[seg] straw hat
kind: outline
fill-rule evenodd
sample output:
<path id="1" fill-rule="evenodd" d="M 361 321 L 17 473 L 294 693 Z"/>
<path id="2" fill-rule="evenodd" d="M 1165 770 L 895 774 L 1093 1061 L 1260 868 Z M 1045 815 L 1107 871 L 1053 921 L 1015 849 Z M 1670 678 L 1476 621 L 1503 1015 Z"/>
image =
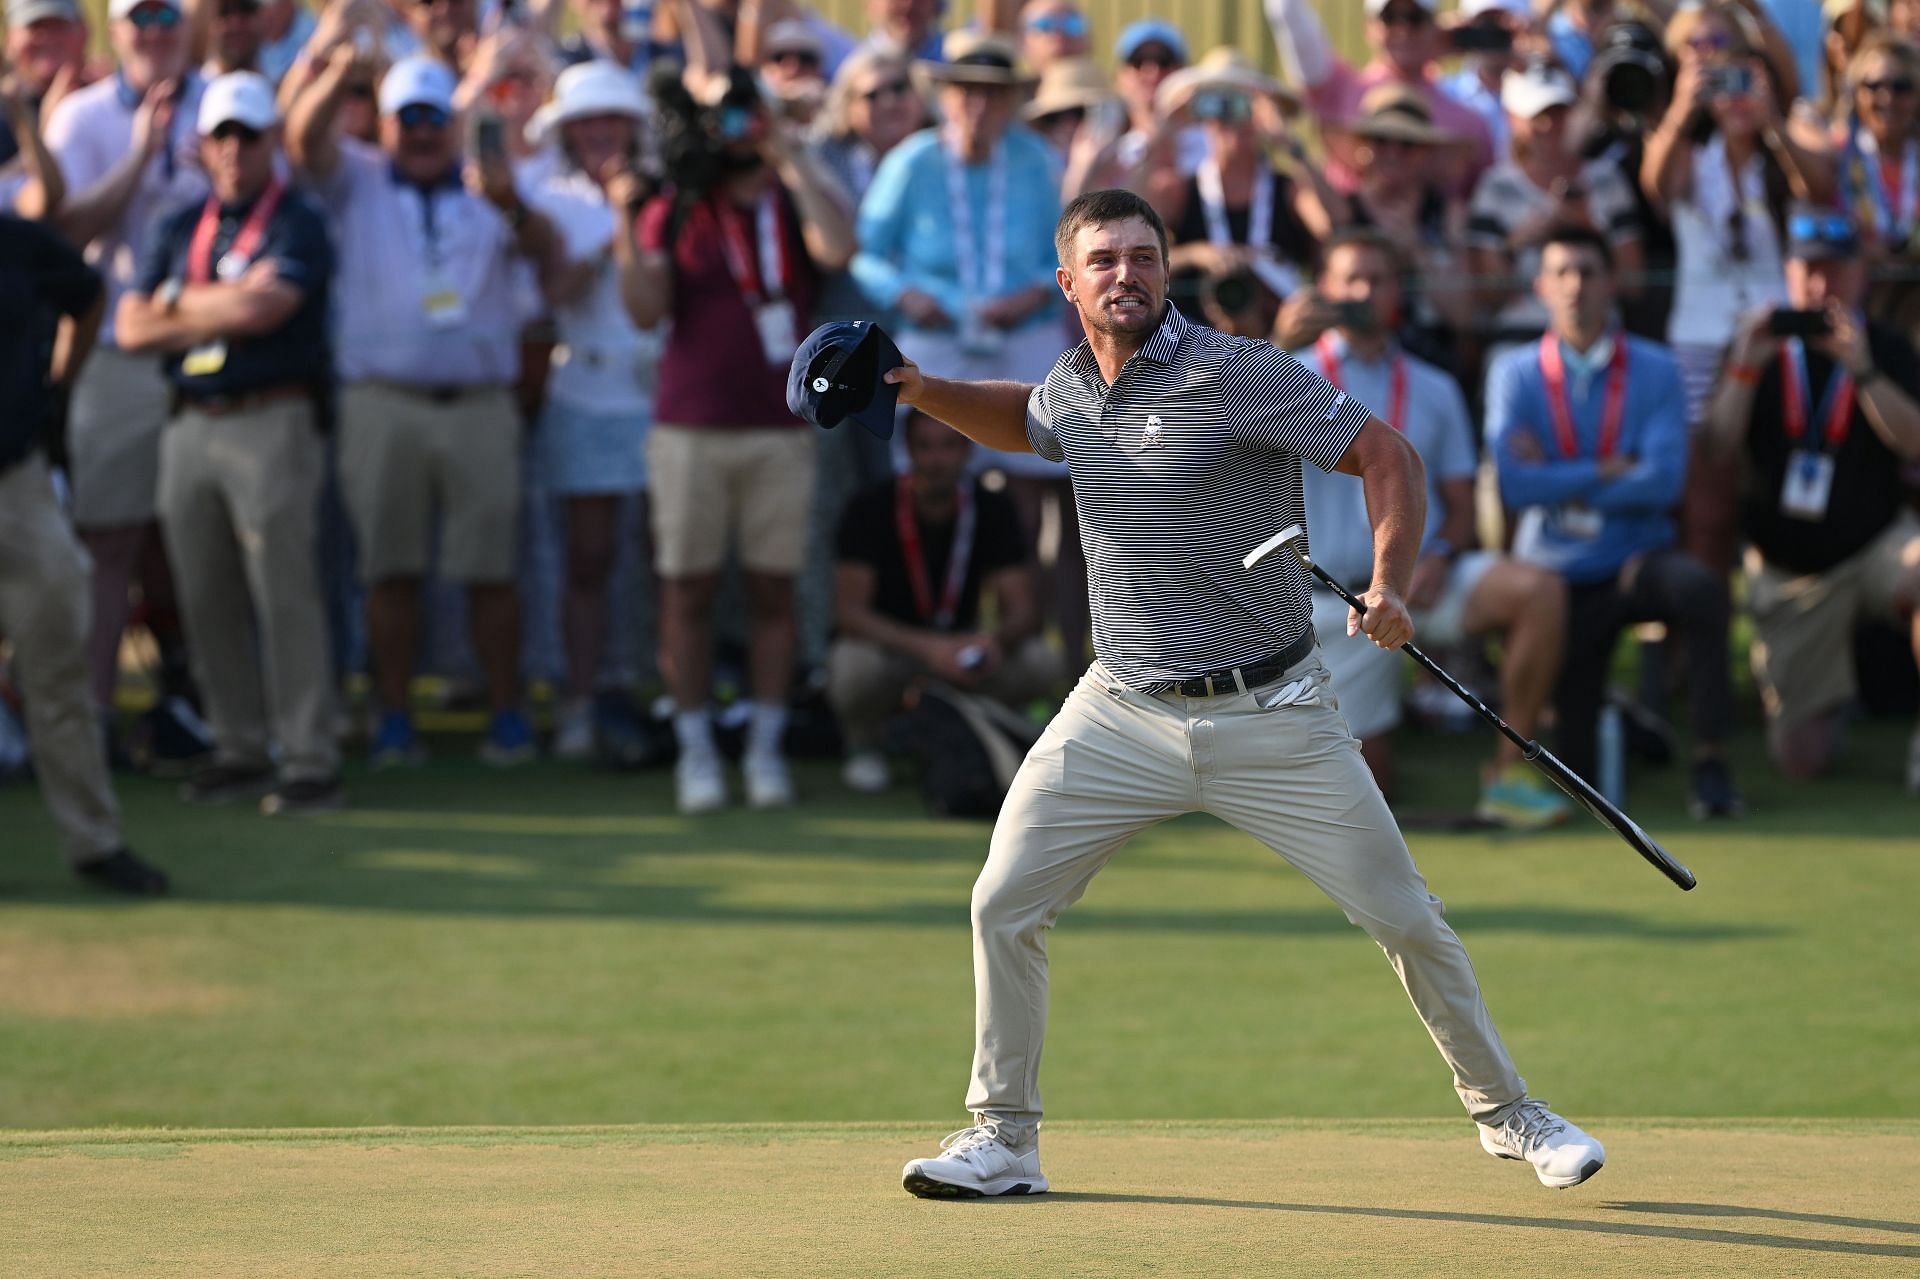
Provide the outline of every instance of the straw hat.
<path id="1" fill-rule="evenodd" d="M 1156 94 L 1156 106 L 1163 111 L 1170 111 L 1191 100 L 1194 94 L 1207 90 L 1223 90 L 1276 98 L 1284 110 L 1293 111 L 1300 107 L 1302 99 L 1278 80 L 1260 71 L 1236 48 L 1223 46 L 1210 51 L 1198 63 L 1172 73 L 1164 80 Z"/>
<path id="2" fill-rule="evenodd" d="M 607 61 L 598 59 L 566 68 L 556 80 L 553 100 L 539 108 L 528 122 L 525 131 L 528 143 L 540 146 L 563 124 L 571 120 L 600 115 L 618 115 L 640 120 L 649 115 L 649 107 L 639 80 L 624 68 Z"/>
<path id="3" fill-rule="evenodd" d="M 991 85 L 1012 87 L 1033 85 L 1039 78 L 1020 64 L 1017 47 L 1004 36 L 957 28 L 946 36 L 942 47 L 943 61 L 920 60 L 914 64 L 914 74 L 924 82 Z"/>
<path id="4" fill-rule="evenodd" d="M 1058 112 L 1076 109 L 1086 109 L 1117 99 L 1107 76 L 1090 58 L 1079 57 L 1054 60 L 1042 75 L 1034 98 L 1021 109 L 1022 118 L 1029 121 Z"/>
<path id="5" fill-rule="evenodd" d="M 1426 145 L 1438 145 L 1464 141 L 1460 135 L 1434 126 L 1431 108 L 1423 96 L 1414 88 L 1400 83 L 1383 83 L 1369 90 L 1362 98 L 1358 114 L 1349 120 L 1330 127 L 1354 137 L 1405 142 Z"/>

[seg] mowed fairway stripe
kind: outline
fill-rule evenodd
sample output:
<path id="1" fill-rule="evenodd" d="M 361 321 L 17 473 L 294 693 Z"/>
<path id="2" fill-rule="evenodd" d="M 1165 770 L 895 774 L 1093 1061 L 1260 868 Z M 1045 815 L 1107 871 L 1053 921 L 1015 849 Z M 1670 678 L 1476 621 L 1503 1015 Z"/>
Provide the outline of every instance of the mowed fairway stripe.
<path id="1" fill-rule="evenodd" d="M 899 1163 L 931 1149 L 937 1130 L 899 1127 L 741 1126 L 646 1128 L 8 1134 L 0 1138 L 0 1254 L 9 1275 L 964 1275 L 1417 1275 L 1540 1274 L 1597 1276 L 1911 1273 L 1920 1263 L 1920 1122 L 1593 1122 L 1609 1146 L 1609 1167 L 1587 1186 L 1561 1193 L 1540 1188 L 1526 1168 L 1484 1156 L 1465 1123 L 1288 1122 L 1268 1124 L 1064 1124 L 1049 1130 L 1043 1154 L 1056 1193 L 1033 1199 L 959 1203 L 914 1201 L 898 1188 Z"/>

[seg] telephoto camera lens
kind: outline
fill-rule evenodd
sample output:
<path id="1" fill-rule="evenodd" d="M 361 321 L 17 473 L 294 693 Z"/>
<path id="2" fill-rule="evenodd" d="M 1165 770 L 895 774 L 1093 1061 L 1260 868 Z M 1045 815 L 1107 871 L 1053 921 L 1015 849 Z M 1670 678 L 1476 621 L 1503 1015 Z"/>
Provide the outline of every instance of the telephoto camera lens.
<path id="1" fill-rule="evenodd" d="M 1212 301 L 1223 312 L 1232 316 L 1247 308 L 1255 299 L 1256 282 L 1249 272 L 1238 271 L 1211 278 L 1208 283 Z"/>

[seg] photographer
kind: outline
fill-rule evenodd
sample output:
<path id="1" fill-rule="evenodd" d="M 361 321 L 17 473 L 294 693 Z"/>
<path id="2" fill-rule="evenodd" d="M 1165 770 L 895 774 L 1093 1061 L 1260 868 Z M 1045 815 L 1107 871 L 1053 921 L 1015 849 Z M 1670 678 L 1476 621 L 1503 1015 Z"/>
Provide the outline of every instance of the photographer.
<path id="1" fill-rule="evenodd" d="M 1671 78 L 1658 34 L 1642 23 L 1620 23 L 1607 30 L 1582 85 L 1581 97 L 1569 122 L 1570 144 L 1590 162 L 1607 166 L 1620 175 L 1632 196 L 1640 235 L 1641 266 L 1647 277 L 1638 290 L 1622 301 L 1622 320 L 1630 333 L 1658 340 L 1664 339 L 1672 294 L 1671 275 L 1675 260 L 1674 236 L 1665 215 L 1648 196 L 1640 181 L 1647 136 L 1665 112 Z"/>
<path id="2" fill-rule="evenodd" d="M 890 778 L 882 750 L 888 720 L 900 710 L 902 694 L 915 680 L 928 676 L 995 698 L 1016 709 L 1046 692 L 1057 666 L 1039 631 L 1031 564 L 1023 545 L 1018 513 L 1008 498 L 967 477 L 972 442 L 923 413 L 909 412 L 902 425 L 909 464 L 907 473 L 857 496 L 842 517 L 837 542 L 837 636 L 830 651 L 828 694 L 846 741 L 845 783 L 858 792 L 884 791 Z M 983 630 L 982 600 L 992 600 L 993 627 Z"/>
<path id="3" fill-rule="evenodd" d="M 794 791 L 781 747 L 797 640 L 793 579 L 804 566 L 815 473 L 815 439 L 785 406 L 787 366 L 807 329 L 822 274 L 845 266 L 854 253 L 851 219 L 844 195 L 816 159 L 773 119 L 750 72 L 737 67 L 720 77 L 693 80 L 710 96 L 698 102 L 688 84 L 667 68 L 652 78 L 669 187 L 644 205 L 636 232 L 638 252 L 618 260 L 622 299 L 641 330 L 672 323 L 660 362 L 654 427 L 647 446 L 655 556 L 661 591 L 661 656 L 676 709 L 676 798 L 682 813 L 710 812 L 725 806 L 726 786 L 709 708 L 714 603 L 731 544 L 737 552 L 749 602 L 752 717 L 744 769 L 749 803 L 760 808 L 790 805 Z"/>
<path id="4" fill-rule="evenodd" d="M 1767 713 L 1769 746 L 1776 765 L 1790 777 L 1807 778 L 1826 772 L 1839 751 L 1844 713 L 1858 690 L 1851 660 L 1853 630 L 1863 620 L 1905 621 L 1920 662 L 1920 521 L 1906 508 L 1899 475 L 1901 463 L 1920 458 L 1920 406 L 1915 405 L 1917 354 L 1897 333 L 1865 320 L 1866 261 L 1859 235 L 1843 212 L 1796 208 L 1788 217 L 1787 310 L 1763 309 L 1744 317 L 1710 409 L 1712 443 L 1744 461 L 1740 528 L 1751 543 L 1747 556 L 1748 599 L 1755 623 L 1754 669 Z M 1906 766 L 1907 789 L 1920 793 L 1920 730 L 1916 730 Z"/>

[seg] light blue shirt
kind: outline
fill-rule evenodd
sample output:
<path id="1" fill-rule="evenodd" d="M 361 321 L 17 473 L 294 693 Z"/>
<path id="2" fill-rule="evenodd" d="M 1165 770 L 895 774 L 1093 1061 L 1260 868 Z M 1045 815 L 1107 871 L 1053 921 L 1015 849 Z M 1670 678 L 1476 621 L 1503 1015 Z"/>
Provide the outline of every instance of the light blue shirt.
<path id="1" fill-rule="evenodd" d="M 271 82 L 278 85 L 310 38 L 317 26 L 317 20 L 312 12 L 303 5 L 296 5 L 287 31 L 280 39 L 263 43 L 258 55 L 259 71 Z"/>
<path id="2" fill-rule="evenodd" d="M 903 141 L 883 158 L 862 202 L 858 218 L 859 250 L 850 266 L 855 283 L 875 308 L 894 309 L 902 292 L 913 287 L 933 297 L 956 322 L 968 310 L 968 285 L 986 274 L 970 260 L 963 280 L 955 218 L 949 194 L 949 154 L 935 130 L 925 130 Z M 999 293 L 1003 296 L 1040 283 L 1052 287 L 1057 264 L 1053 236 L 1061 208 L 1052 152 L 1034 132 L 1019 126 L 1010 128 L 1000 144 L 1007 168 L 1003 233 L 990 230 L 989 196 L 991 164 L 965 166 L 963 178 L 973 237 L 981 245 L 998 241 L 1003 259 Z M 1034 312 L 1026 324 L 1056 323 L 1055 309 L 1046 306 Z"/>
<path id="3" fill-rule="evenodd" d="M 1671 512 L 1682 494 L 1689 455 L 1684 390 L 1677 364 L 1666 346 L 1629 337 L 1625 401 L 1614 455 L 1635 458 L 1635 465 L 1611 481 L 1599 475 L 1598 447 L 1608 380 L 1593 350 L 1583 359 L 1560 344 L 1568 373 L 1568 396 L 1576 443 L 1574 457 L 1564 457 L 1558 441 L 1536 342 L 1514 348 L 1493 361 L 1487 380 L 1487 432 L 1505 505 L 1522 513 L 1514 545 L 1515 556 L 1556 570 L 1577 586 L 1612 579 L 1633 555 L 1670 546 L 1677 538 Z M 1538 460 L 1523 460 L 1514 444 L 1523 436 L 1532 439 Z"/>
<path id="4" fill-rule="evenodd" d="M 1820 94 L 1826 24 L 1820 0 L 1762 0 L 1763 7 L 1793 53 L 1799 78 L 1801 96 L 1814 100 Z"/>
<path id="5" fill-rule="evenodd" d="M 1469 66 L 1439 81 L 1440 88 L 1452 98 L 1472 110 L 1486 122 L 1493 144 L 1493 158 L 1496 165 L 1506 163 L 1511 157 L 1511 138 L 1509 121 L 1498 94 L 1485 85 L 1477 71 Z"/>
<path id="6" fill-rule="evenodd" d="M 1556 10 L 1547 21 L 1546 32 L 1555 55 L 1577 82 L 1584 80 L 1594 49 L 1592 38 L 1588 33 L 1575 26 L 1564 10 Z"/>
<path id="7" fill-rule="evenodd" d="M 1422 545 L 1432 542 L 1446 520 L 1439 487 L 1443 481 L 1474 477 L 1478 460 L 1464 396 L 1454 378 L 1439 367 L 1406 355 L 1405 421 L 1397 424 L 1421 456 L 1426 468 L 1428 506 Z M 1373 570 L 1373 533 L 1360 477 L 1303 467 L 1308 532 L 1313 558 L 1337 580 L 1354 588 L 1370 581 Z M 1337 354 L 1340 388 L 1385 422 L 1392 408 L 1393 349 L 1377 361 L 1360 361 L 1347 350 L 1345 340 L 1336 333 L 1330 337 Z M 1317 344 L 1296 353 L 1302 364 L 1323 376 L 1328 376 Z"/>

